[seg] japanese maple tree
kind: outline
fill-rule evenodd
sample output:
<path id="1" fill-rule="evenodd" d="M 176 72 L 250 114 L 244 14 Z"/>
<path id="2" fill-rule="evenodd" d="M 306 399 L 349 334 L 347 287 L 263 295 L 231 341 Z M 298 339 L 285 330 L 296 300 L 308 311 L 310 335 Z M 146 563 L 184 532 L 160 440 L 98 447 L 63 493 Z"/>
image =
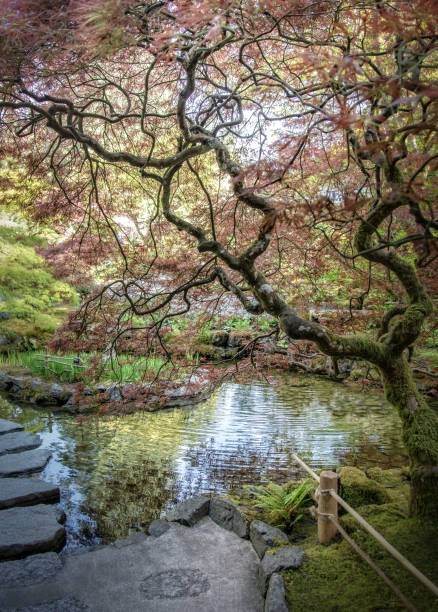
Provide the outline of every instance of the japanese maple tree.
<path id="1" fill-rule="evenodd" d="M 189 1 L 81 0 L 10 0 L 1 3 L 1 121 L 5 155 L 19 151 L 34 176 L 43 175 L 52 187 L 32 202 L 30 213 L 113 240 L 118 252 L 118 274 L 82 306 L 80 331 L 87 333 L 98 309 L 120 306 L 146 321 L 143 327 L 160 342 L 160 330 L 169 320 L 189 310 L 193 294 L 221 289 L 233 293 L 249 313 L 273 315 L 288 338 L 309 340 L 335 359 L 356 358 L 368 361 L 380 370 L 388 399 L 399 410 L 411 466 L 411 511 L 420 514 L 438 515 L 438 417 L 418 391 L 406 356 L 434 307 L 423 280 L 427 277 L 429 291 L 434 291 L 437 237 L 438 4 L 432 0 L 333 0 Z M 370 281 L 385 272 L 397 280 L 401 299 L 384 313 L 378 333 L 343 333 L 299 316 L 292 306 L 299 295 L 299 284 L 289 285 L 295 266 L 318 269 L 318 260 L 303 263 L 303 253 L 312 254 L 326 265 L 329 257 L 351 277 Z M 123 236 L 123 218 L 141 227 L 142 249 Z M 368 289 L 358 294 L 355 307 L 363 307 Z"/>

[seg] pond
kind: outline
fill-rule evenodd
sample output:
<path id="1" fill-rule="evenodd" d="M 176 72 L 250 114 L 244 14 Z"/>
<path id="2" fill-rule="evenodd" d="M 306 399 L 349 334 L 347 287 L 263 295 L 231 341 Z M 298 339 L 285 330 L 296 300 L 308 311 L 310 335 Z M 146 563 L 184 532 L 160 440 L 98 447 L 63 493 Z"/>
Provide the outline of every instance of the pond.
<path id="1" fill-rule="evenodd" d="M 249 384 L 226 383 L 206 401 L 193 407 L 124 416 L 92 417 L 81 421 L 69 415 L 17 404 L 0 409 L 0 417 L 13 419 L 25 425 L 27 430 L 41 434 L 44 446 L 54 454 L 40 477 L 61 486 L 62 505 L 67 515 L 67 548 L 91 545 L 127 536 L 133 530 L 145 527 L 166 508 L 185 497 L 207 492 L 222 493 L 249 483 L 284 482 L 300 475 L 290 456 L 295 452 L 316 469 L 335 468 L 340 465 L 396 467 L 408 463 L 401 440 L 401 429 L 397 414 L 379 394 L 349 389 L 341 384 L 313 378 L 280 377 L 272 384 L 257 381 Z"/>

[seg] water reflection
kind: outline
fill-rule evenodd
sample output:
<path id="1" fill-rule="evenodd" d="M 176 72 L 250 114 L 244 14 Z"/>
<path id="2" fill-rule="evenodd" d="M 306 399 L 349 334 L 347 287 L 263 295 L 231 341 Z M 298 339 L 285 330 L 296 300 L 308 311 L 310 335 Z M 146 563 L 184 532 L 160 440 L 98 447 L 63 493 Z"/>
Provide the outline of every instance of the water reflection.
<path id="1" fill-rule="evenodd" d="M 43 446 L 51 449 L 54 455 L 42 475 L 47 480 L 61 484 L 64 509 L 67 513 L 68 547 L 86 545 L 126 536 L 129 530 L 144 527 L 167 506 L 182 498 L 203 492 L 221 492 L 253 482 L 284 481 L 297 476 L 297 468 L 290 457 L 293 452 L 300 454 L 313 468 L 334 467 L 340 464 L 395 466 L 406 464 L 397 414 L 379 395 L 350 390 L 339 384 L 313 379 L 305 386 L 296 386 L 294 378 L 278 378 L 276 383 L 226 384 L 207 401 L 194 408 L 151 413 L 140 413 L 123 417 L 94 417 L 82 422 L 68 416 L 16 405 L 0 411 L 0 417 L 15 419 L 43 437 Z"/>

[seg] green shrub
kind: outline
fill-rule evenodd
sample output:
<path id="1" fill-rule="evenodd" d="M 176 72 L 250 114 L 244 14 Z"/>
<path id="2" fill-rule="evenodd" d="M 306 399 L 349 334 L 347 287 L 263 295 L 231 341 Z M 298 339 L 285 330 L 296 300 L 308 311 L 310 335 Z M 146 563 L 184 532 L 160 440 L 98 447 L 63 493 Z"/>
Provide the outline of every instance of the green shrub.
<path id="1" fill-rule="evenodd" d="M 6 351 L 17 347 L 42 346 L 62 323 L 66 313 L 55 312 L 55 307 L 61 303 L 68 304 L 70 309 L 79 302 L 76 291 L 69 285 L 55 279 L 50 272 L 43 257 L 37 254 L 34 248 L 29 245 L 29 240 L 15 228 L 5 227 L 0 227 L 0 310 L 2 333 L 19 335 L 23 340 L 11 346 L 5 346 Z"/>

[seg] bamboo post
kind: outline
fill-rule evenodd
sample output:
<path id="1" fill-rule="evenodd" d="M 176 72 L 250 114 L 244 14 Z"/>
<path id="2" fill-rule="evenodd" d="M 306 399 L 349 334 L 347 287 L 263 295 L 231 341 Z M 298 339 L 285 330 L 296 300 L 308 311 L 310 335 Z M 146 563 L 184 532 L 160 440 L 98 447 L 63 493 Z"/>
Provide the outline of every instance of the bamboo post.
<path id="1" fill-rule="evenodd" d="M 318 498 L 318 537 L 320 544 L 328 544 L 335 536 L 337 532 L 337 527 L 329 519 L 331 516 L 337 520 L 338 514 L 338 503 L 330 494 L 331 489 L 337 492 L 338 488 L 338 475 L 332 471 L 325 470 L 320 473 L 320 486 L 317 492 Z"/>

